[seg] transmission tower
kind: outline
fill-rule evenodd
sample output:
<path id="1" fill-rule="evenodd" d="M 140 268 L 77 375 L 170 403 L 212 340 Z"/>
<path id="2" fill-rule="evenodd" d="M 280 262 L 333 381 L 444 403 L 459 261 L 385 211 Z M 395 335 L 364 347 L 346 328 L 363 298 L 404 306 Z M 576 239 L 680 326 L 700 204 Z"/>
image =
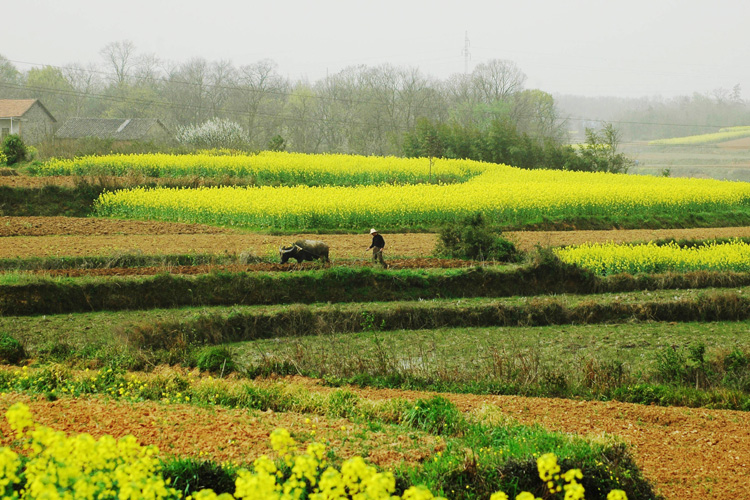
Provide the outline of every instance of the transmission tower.
<path id="1" fill-rule="evenodd" d="M 470 57 L 471 57 L 469 49 L 470 43 L 468 35 L 468 31 L 466 30 L 465 35 L 464 47 L 462 51 L 462 55 L 464 56 L 464 74 L 468 74 L 468 66 Z"/>

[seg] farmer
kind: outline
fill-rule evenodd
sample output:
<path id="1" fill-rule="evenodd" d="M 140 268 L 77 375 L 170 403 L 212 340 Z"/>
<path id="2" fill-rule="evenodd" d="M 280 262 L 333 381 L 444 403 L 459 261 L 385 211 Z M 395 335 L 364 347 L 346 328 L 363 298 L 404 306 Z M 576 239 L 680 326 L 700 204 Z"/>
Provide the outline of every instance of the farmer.
<path id="1" fill-rule="evenodd" d="M 373 253 L 373 262 L 379 262 L 384 268 L 388 268 L 388 266 L 384 260 L 383 255 L 383 251 L 385 244 L 383 237 L 380 235 L 376 229 L 373 228 L 369 231 L 372 236 L 372 243 L 367 250 L 372 249 Z"/>

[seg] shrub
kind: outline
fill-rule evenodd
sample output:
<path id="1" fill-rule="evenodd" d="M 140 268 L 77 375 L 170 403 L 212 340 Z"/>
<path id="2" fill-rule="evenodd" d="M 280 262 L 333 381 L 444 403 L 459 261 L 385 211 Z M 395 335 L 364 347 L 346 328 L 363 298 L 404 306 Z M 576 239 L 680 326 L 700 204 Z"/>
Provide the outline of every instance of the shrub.
<path id="1" fill-rule="evenodd" d="M 192 457 L 178 458 L 170 462 L 165 463 L 161 473 L 164 479 L 170 482 L 171 486 L 186 495 L 193 494 L 203 489 L 210 489 L 218 494 L 235 492 L 235 485 L 236 473 L 232 470 L 227 470 L 220 465 L 212 462 Z"/>
<path id="2" fill-rule="evenodd" d="M 26 159 L 27 153 L 27 149 L 22 139 L 17 134 L 10 134 L 5 137 L 2 144 L 2 150 L 6 158 L 7 165 L 13 165 L 17 163 L 22 162 Z"/>
<path id="3" fill-rule="evenodd" d="M 414 402 L 414 406 L 408 409 L 403 416 L 403 420 L 405 424 L 416 429 L 422 430 L 431 434 L 446 435 L 456 435 L 463 431 L 466 426 L 466 421 L 463 415 L 453 403 L 441 396 L 436 396 L 430 399 L 420 399 Z"/>
<path id="4" fill-rule="evenodd" d="M 198 356 L 197 363 L 197 367 L 201 370 L 223 375 L 236 371 L 237 367 L 233 359 L 233 354 L 229 348 L 222 346 L 210 347 L 202 351 Z"/>
<path id="5" fill-rule="evenodd" d="M 38 154 L 38 150 L 34 146 L 28 145 L 26 147 L 26 159 L 30 162 L 35 160 Z"/>
<path id="6" fill-rule="evenodd" d="M 25 359 L 26 357 L 26 352 L 22 344 L 18 340 L 4 332 L 0 332 L 0 360 L 1 360 L 9 364 L 16 364 Z"/>
<path id="7" fill-rule="evenodd" d="M 476 213 L 457 222 L 446 226 L 440 231 L 436 253 L 446 257 L 478 260 L 482 261 L 486 260 L 511 261 L 517 259 L 518 253 L 513 243 L 495 233 L 488 227 L 482 214 Z"/>
<path id="8" fill-rule="evenodd" d="M 270 151 L 286 151 L 286 144 L 285 140 L 282 136 L 277 134 L 270 139 L 268 143 L 267 149 Z"/>

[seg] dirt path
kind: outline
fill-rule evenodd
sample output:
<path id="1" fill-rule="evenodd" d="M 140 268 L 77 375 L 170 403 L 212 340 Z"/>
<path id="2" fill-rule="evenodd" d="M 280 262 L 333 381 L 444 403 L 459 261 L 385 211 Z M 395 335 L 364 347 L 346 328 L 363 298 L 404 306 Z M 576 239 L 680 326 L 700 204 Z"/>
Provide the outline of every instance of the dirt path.
<path id="1" fill-rule="evenodd" d="M 476 412 L 488 405 L 524 424 L 539 424 L 549 429 L 566 433 L 600 437 L 604 433 L 618 436 L 631 446 L 637 462 L 645 474 L 667 499 L 720 498 L 748 498 L 750 481 L 750 412 L 648 406 L 611 402 L 584 402 L 561 399 L 463 395 L 446 395 L 464 412 Z M 291 413 L 277 414 L 215 408 L 208 409 L 182 405 L 164 405 L 156 403 L 133 404 L 88 398 L 75 399 L 63 398 L 54 402 L 7 394 L 0 396 L 0 406 L 3 410 L 15 401 L 27 401 L 40 422 L 70 432 L 88 432 L 94 435 L 109 434 L 119 436 L 133 433 L 142 443 L 158 445 L 165 453 L 198 455 L 201 450 L 215 460 L 243 460 L 267 452 L 266 437 L 274 427 L 283 426 L 295 432 L 304 432 L 311 427 L 303 421 L 307 416 Z M 372 436 L 373 460 L 382 465 L 391 465 L 403 458 L 422 460 L 439 448 L 435 443 L 425 442 L 409 451 L 391 437 L 378 434 Z M 332 440 L 335 447 L 343 442 L 342 425 L 352 428 L 353 424 L 345 420 L 314 417 L 320 438 Z M 368 399 L 400 398 L 412 399 L 430 397 L 430 393 L 391 390 L 350 389 Z M 313 391 L 331 391 L 312 380 L 296 378 L 287 380 L 291 384 L 301 384 Z M 361 448 L 353 445 L 342 450 L 342 455 L 360 452 Z M 0 427 L 5 437 L 9 435 L 4 424 Z"/>

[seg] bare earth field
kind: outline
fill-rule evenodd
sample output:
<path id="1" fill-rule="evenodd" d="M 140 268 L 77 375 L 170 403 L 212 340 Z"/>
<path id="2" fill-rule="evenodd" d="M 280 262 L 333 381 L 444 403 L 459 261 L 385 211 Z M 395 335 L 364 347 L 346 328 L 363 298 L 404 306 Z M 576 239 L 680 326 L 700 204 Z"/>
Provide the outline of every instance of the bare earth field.
<path id="1" fill-rule="evenodd" d="M 76 183 L 76 179 L 71 176 L 45 177 L 38 177 L 22 175 L 5 175 L 0 177 L 0 186 L 5 186 L 13 188 L 39 188 L 47 186 L 55 186 L 69 188 L 75 187 Z"/>
<path id="2" fill-rule="evenodd" d="M 368 234 L 356 235 L 326 235 L 304 234 L 277 236 L 242 232 L 235 230 L 204 225 L 88 218 L 44 217 L 7 217 L 0 217 L 0 258 L 60 256 L 103 256 L 132 252 L 138 252 L 146 255 L 203 253 L 218 254 L 237 254 L 248 251 L 259 257 L 269 257 L 276 254 L 278 247 L 302 238 L 323 239 L 331 247 L 331 259 L 362 259 L 371 240 Z M 570 245 L 586 242 L 629 242 L 668 238 L 687 239 L 750 237 L 750 227 L 647 230 L 570 231 L 525 231 L 504 233 L 523 250 L 531 250 L 538 244 L 544 246 Z M 386 228 L 380 228 L 386 240 L 386 257 L 429 257 L 433 252 L 437 239 L 437 234 L 412 233 L 408 234 L 389 234 Z"/>
<path id="3" fill-rule="evenodd" d="M 637 462 L 645 474 L 667 499 L 724 498 L 747 498 L 750 481 L 750 413 L 730 411 L 647 406 L 613 402 L 584 402 L 560 399 L 444 394 L 464 412 L 475 413 L 487 406 L 494 406 L 500 413 L 525 424 L 538 424 L 555 431 L 599 437 L 606 433 L 620 438 L 631 446 Z M 310 431 L 310 424 L 304 424 L 305 414 L 262 412 L 151 403 L 127 403 L 95 398 L 62 398 L 53 402 L 16 395 L 0 395 L 0 406 L 4 410 L 16 401 L 27 402 L 40 423 L 69 432 L 87 432 L 97 437 L 107 433 L 117 437 L 132 434 L 143 444 L 156 444 L 164 454 L 197 455 L 202 451 L 215 460 L 249 461 L 263 453 L 268 453 L 267 438 L 271 430 L 280 426 L 297 433 Z M 422 441 L 411 445 L 373 432 L 368 447 L 372 447 L 371 461 L 382 466 L 395 465 L 399 460 L 420 461 L 442 448 L 436 442 Z M 353 430 L 359 426 L 346 420 L 315 417 L 317 435 L 322 440 L 329 440 L 340 455 L 345 457 L 362 451 L 355 444 L 345 442 L 341 425 Z M 372 399 L 401 398 L 411 400 L 430 397 L 431 393 L 408 391 L 348 388 L 364 398 Z M 285 380 L 290 384 L 301 384 L 311 390 L 330 391 L 311 380 L 296 377 Z M 3 422 L 1 443 L 5 445 L 12 434 Z"/>

